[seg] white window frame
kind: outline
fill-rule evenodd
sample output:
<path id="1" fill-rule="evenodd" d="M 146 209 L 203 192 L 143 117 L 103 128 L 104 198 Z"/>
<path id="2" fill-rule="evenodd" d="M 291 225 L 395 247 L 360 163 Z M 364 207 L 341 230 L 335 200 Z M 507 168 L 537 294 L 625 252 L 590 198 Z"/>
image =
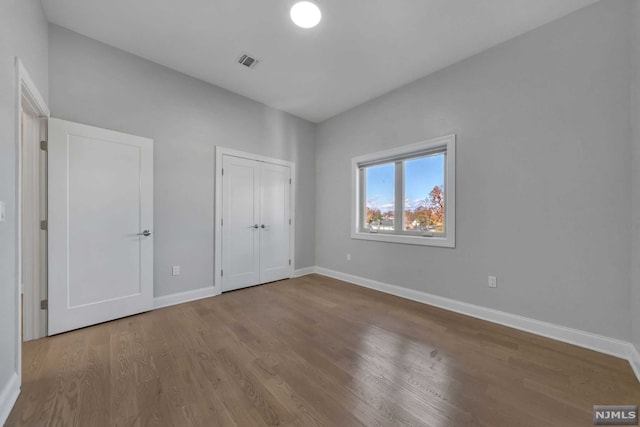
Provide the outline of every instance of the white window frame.
<path id="1" fill-rule="evenodd" d="M 351 219 L 351 238 L 356 239 L 417 245 L 455 248 L 455 179 L 456 135 L 452 134 L 417 143 L 354 157 L 352 163 L 351 196 L 352 200 Z M 426 152 L 439 150 L 446 151 L 444 184 L 445 190 L 445 232 L 429 234 L 389 232 L 373 232 L 361 230 L 361 225 L 364 212 L 364 208 L 361 203 L 363 197 L 364 179 L 360 171 L 362 165 L 396 161 L 409 158 L 414 154 L 417 158 Z M 396 204 L 404 202 L 404 194 L 395 194 L 395 200 Z M 396 170 L 396 180 L 403 179 L 400 175 Z"/>

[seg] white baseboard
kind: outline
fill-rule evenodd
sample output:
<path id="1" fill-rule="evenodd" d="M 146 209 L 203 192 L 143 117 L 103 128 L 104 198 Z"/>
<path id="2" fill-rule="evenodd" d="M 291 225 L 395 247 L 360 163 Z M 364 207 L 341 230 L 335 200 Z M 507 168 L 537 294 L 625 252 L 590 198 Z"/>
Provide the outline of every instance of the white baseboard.
<path id="1" fill-rule="evenodd" d="M 631 343 L 631 347 L 629 357 L 629 362 L 639 381 L 640 381 L 640 349 L 632 344 Z"/>
<path id="2" fill-rule="evenodd" d="M 521 316 L 464 302 L 373 280 L 316 266 L 315 273 L 411 300 L 423 303 L 520 330 L 582 347 L 628 360 L 632 367 L 640 382 L 640 355 L 635 347 L 629 342 L 558 325 Z"/>
<path id="3" fill-rule="evenodd" d="M 0 425 L 4 425 L 20 393 L 20 380 L 17 374 L 13 373 L 10 379 L 4 386 L 0 392 Z"/>
<path id="4" fill-rule="evenodd" d="M 313 266 L 312 267 L 308 267 L 295 270 L 294 270 L 292 278 L 295 278 L 315 273 L 316 272 L 316 268 L 317 267 Z"/>
<path id="5" fill-rule="evenodd" d="M 197 289 L 169 295 L 157 297 L 154 298 L 154 309 L 157 309 L 201 299 L 218 295 L 218 293 L 214 287 L 207 287 L 205 288 Z"/>
<path id="6" fill-rule="evenodd" d="M 215 287 L 207 287 L 174 294 L 167 295 L 154 298 L 154 309 L 157 309 L 170 306 L 197 300 L 214 296 L 221 294 L 216 291 Z M 310 267 L 294 270 L 292 277 L 293 278 L 299 277 L 315 273 L 316 267 Z"/>

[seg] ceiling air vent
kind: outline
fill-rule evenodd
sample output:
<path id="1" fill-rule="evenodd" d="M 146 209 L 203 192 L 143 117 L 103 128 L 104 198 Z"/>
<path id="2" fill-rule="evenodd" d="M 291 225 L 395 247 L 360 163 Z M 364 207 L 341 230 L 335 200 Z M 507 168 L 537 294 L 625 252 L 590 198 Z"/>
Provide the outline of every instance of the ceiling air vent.
<path id="1" fill-rule="evenodd" d="M 239 58 L 237 62 L 240 64 L 245 66 L 249 68 L 255 68 L 260 61 L 257 59 L 246 54 L 242 54 Z"/>

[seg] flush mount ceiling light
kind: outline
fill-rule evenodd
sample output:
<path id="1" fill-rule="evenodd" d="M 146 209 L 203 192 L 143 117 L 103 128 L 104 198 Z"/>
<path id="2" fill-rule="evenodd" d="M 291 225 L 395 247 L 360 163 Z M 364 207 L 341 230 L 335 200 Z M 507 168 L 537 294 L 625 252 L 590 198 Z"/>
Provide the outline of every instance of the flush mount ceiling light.
<path id="1" fill-rule="evenodd" d="M 311 1 L 299 1 L 293 5 L 290 11 L 290 16 L 293 22 L 299 27 L 307 29 L 315 27 L 321 21 L 321 11 L 316 3 Z"/>

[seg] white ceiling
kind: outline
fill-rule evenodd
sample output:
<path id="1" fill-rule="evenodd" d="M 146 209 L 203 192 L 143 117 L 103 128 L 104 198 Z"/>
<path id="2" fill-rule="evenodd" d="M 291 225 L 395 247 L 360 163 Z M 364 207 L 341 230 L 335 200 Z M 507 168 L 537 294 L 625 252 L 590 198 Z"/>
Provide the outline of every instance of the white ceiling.
<path id="1" fill-rule="evenodd" d="M 318 0 L 324 18 L 318 27 L 308 31 L 295 27 L 288 17 L 291 0 L 41 0 L 49 21 L 108 44 L 314 122 L 319 122 L 419 78 L 592 3 L 597 0 Z M 248 69 L 234 62 L 244 51 L 263 61 L 254 69 Z"/>

